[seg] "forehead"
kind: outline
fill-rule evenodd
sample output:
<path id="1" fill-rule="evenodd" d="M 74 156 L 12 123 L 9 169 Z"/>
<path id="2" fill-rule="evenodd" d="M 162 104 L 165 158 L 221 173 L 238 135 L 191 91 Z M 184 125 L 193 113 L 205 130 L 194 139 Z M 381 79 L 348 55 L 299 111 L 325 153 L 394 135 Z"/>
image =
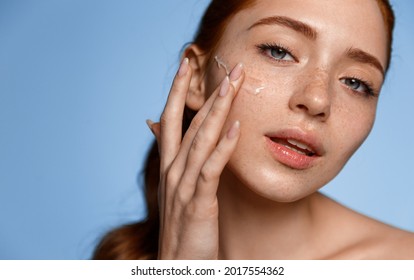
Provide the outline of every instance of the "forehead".
<path id="1" fill-rule="evenodd" d="M 348 49 L 352 47 L 362 49 L 374 55 L 380 59 L 381 63 L 386 64 L 387 52 L 387 38 L 384 20 L 376 0 L 264 0 L 257 0 L 254 6 L 242 11 L 236 15 L 229 23 L 223 37 L 230 37 L 228 42 L 232 41 L 231 37 L 243 35 L 249 27 L 259 20 L 267 17 L 276 16 L 286 16 L 305 23 L 315 29 L 318 35 L 318 42 L 324 46 L 333 46 Z"/>

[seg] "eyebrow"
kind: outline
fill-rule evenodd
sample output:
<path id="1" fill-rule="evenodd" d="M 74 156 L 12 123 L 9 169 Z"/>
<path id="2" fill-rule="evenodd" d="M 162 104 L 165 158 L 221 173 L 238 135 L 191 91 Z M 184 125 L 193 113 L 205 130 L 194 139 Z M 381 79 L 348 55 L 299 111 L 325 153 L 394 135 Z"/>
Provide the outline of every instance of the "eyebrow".
<path id="1" fill-rule="evenodd" d="M 360 49 L 356 48 L 351 48 L 346 52 L 346 56 L 355 61 L 371 65 L 377 69 L 381 72 L 384 77 L 385 73 L 385 72 L 383 67 L 377 58 L 370 54 Z"/>
<path id="2" fill-rule="evenodd" d="M 303 22 L 284 16 L 272 16 L 261 19 L 253 24 L 247 29 L 250 30 L 258 26 L 265 25 L 279 25 L 290 28 L 302 34 L 309 39 L 313 41 L 317 39 L 318 35 L 317 31 L 309 25 Z M 383 67 L 377 58 L 370 54 L 360 49 L 356 48 L 351 48 L 347 50 L 346 55 L 349 58 L 357 62 L 368 64 L 374 67 L 380 71 L 383 76 L 385 75 L 385 71 Z"/>
<path id="3" fill-rule="evenodd" d="M 314 41 L 315 40 L 317 39 L 317 34 L 316 30 L 307 24 L 297 20 L 288 17 L 282 16 L 270 16 L 272 17 L 268 17 L 261 19 L 249 27 L 248 30 L 250 30 L 255 27 L 263 25 L 275 25 L 273 24 L 284 26 L 292 29 L 302 34 L 306 37 Z"/>

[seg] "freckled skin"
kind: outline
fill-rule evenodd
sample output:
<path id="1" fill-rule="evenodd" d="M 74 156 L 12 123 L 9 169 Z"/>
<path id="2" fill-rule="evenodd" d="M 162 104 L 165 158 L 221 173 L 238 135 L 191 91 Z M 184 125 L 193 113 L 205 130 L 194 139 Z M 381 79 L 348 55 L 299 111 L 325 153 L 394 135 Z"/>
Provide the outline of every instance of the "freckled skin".
<path id="1" fill-rule="evenodd" d="M 266 83 L 262 79 L 258 78 L 253 74 L 250 74 L 250 75 L 246 77 L 245 83 L 243 85 L 241 90 L 251 94 L 257 95 L 265 92 L 268 87 Z"/>
<path id="2" fill-rule="evenodd" d="M 339 78 L 346 75 L 349 68 L 343 62 L 342 54 L 350 47 L 355 45 L 355 30 L 342 27 L 341 32 L 351 34 L 339 37 L 335 32 L 344 20 L 350 25 L 348 19 L 339 20 L 328 18 L 319 11 L 307 14 L 298 11 L 294 8 L 299 5 L 308 6 L 297 2 L 282 1 L 277 10 L 273 1 L 261 1 L 247 13 L 241 12 L 230 23 L 217 50 L 221 59 L 227 63 L 230 69 L 240 61 L 245 65 L 246 80 L 234 102 L 223 132 L 233 120 L 241 120 L 242 137 L 228 167 L 243 180 L 250 189 L 275 201 L 294 201 L 312 193 L 327 183 L 339 172 L 346 162 L 367 137 L 373 125 L 377 103 L 377 99 L 369 99 L 353 95 L 339 82 Z M 326 155 L 319 165 L 308 170 L 294 171 L 273 160 L 263 146 L 263 135 L 288 127 L 294 127 L 317 132 L 327 150 Z M 247 28 L 259 18 L 275 14 L 281 14 L 300 19 L 320 30 L 319 41 L 310 42 L 286 28 L 275 26 L 266 26 L 247 32 Z M 260 43 L 278 41 L 279 37 L 284 45 L 290 43 L 300 55 L 300 62 L 287 65 L 277 65 L 258 51 L 255 45 Z M 362 48 L 370 51 L 385 64 L 385 36 L 368 36 L 364 33 L 357 40 Z M 298 104 L 303 103 L 310 108 L 319 102 L 328 102 L 330 117 L 323 122 L 303 111 L 298 109 Z M 206 92 L 210 92 L 223 78 L 224 70 L 217 75 L 216 67 L 207 68 L 206 84 Z M 381 34 L 384 27 L 380 13 L 375 15 L 377 25 L 369 26 Z M 380 85 L 383 77 L 377 74 L 369 76 Z M 256 89 L 265 86 L 260 95 L 254 95 Z M 249 164 L 259 160 L 262 163 L 251 168 Z M 327 9 L 337 9 L 332 2 Z M 378 10 L 375 3 L 369 7 Z M 246 46 L 244 51 L 238 46 Z M 313 4 L 312 11 L 317 10 Z M 363 20 L 362 14 L 358 20 Z M 377 49 L 377 45 L 384 46 Z M 288 32 L 289 36 L 282 34 Z"/>
<path id="3" fill-rule="evenodd" d="M 380 89 L 383 82 L 383 75 L 368 64 L 358 63 L 347 58 L 344 53 L 352 47 L 362 49 L 378 59 L 384 67 L 387 60 L 387 41 L 383 17 L 375 0 L 258 0 L 255 6 L 239 13 L 230 20 L 216 51 L 216 55 L 231 69 L 240 62 L 244 65 L 245 81 L 234 100 L 222 131 L 222 137 L 236 120 L 240 121 L 241 134 L 236 148 L 221 177 L 218 190 L 220 243 L 219 259 L 307 259 L 342 258 L 347 259 L 374 258 L 413 258 L 414 246 L 413 235 L 389 227 L 354 212 L 321 195 L 317 191 L 335 177 L 369 134 L 374 123 L 378 99 L 352 89 L 341 81 L 345 78 L 360 76 Z M 275 160 L 265 141 L 267 135 L 291 128 L 313 133 L 323 145 L 324 152 L 315 164 L 303 170 L 294 169 Z M 276 25 L 266 25 L 249 29 L 257 21 L 268 16 L 284 16 L 304 22 L 316 30 L 318 37 L 314 42 L 288 28 Z M 202 79 L 206 97 L 220 84 L 226 74 L 223 68 L 218 69 L 216 61 L 209 61 Z M 295 59 L 281 62 L 259 50 L 257 45 L 278 43 L 291 49 Z M 262 87 L 260 94 L 255 94 L 255 90 Z M 392 241 L 388 236 L 397 236 Z"/>

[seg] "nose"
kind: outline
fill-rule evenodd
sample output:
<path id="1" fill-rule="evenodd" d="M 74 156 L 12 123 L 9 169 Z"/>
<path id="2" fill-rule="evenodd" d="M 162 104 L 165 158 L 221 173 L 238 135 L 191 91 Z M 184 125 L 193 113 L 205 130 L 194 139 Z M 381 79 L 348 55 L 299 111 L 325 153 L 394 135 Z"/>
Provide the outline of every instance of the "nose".
<path id="1" fill-rule="evenodd" d="M 330 117 L 331 104 L 330 84 L 329 76 L 327 72 L 323 70 L 317 70 L 302 79 L 297 84 L 289 102 L 289 106 L 291 110 L 304 113 L 311 117 L 316 118 L 321 121 L 325 121 Z"/>

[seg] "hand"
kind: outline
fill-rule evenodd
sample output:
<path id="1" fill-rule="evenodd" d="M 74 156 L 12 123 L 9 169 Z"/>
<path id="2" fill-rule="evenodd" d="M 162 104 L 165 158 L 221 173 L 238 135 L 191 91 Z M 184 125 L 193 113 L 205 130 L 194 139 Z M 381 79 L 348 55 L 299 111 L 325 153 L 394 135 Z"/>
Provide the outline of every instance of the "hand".
<path id="1" fill-rule="evenodd" d="M 238 121 L 234 122 L 222 136 L 222 130 L 233 100 L 244 79 L 244 73 L 242 65 L 238 64 L 211 95 L 193 119 L 187 132 L 182 139 L 182 125 L 183 113 L 192 75 L 192 70 L 186 57 L 182 63 L 173 83 L 160 123 L 148 123 L 157 139 L 160 155 L 160 174 L 159 197 L 160 219 L 159 259 L 217 259 L 219 246 L 218 212 L 217 190 L 220 176 L 237 144 L 240 133 L 240 125 Z"/>

